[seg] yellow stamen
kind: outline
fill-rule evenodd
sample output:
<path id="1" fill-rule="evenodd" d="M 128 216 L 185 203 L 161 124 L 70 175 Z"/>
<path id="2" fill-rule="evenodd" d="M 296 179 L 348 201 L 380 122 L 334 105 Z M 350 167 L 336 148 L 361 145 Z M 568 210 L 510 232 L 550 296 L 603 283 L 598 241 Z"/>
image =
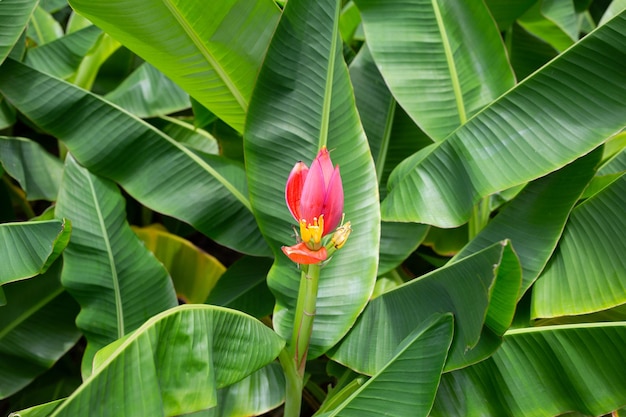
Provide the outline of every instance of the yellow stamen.
<path id="1" fill-rule="evenodd" d="M 305 219 L 301 219 L 299 223 L 300 227 L 300 233 L 302 241 L 306 243 L 310 248 L 314 249 L 318 248 L 322 238 L 323 234 L 324 226 L 324 222 L 323 215 L 319 215 L 321 217 L 313 219 L 313 224 L 308 224 Z"/>
<path id="2" fill-rule="evenodd" d="M 305 219 L 301 219 L 299 223 L 300 225 L 300 232 L 301 238 L 303 242 L 307 243 L 310 241 L 311 237 L 311 231 L 308 229 L 306 220 Z"/>

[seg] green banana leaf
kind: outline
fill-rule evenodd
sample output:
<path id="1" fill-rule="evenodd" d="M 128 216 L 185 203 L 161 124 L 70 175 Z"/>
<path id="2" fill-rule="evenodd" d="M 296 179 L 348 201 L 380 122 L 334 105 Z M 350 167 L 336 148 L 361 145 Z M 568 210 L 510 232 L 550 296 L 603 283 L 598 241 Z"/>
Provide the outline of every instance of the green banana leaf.
<path id="1" fill-rule="evenodd" d="M 225 246 L 250 254 L 267 255 L 269 251 L 258 230 L 248 202 L 243 165 L 215 156 L 197 155 L 139 119 L 86 91 L 12 61 L 7 61 L 0 69 L 0 92 L 25 115 L 43 129 L 61 139 L 79 162 L 94 173 L 118 181 L 127 192 L 146 206 L 162 213 L 184 220 Z"/>
<path id="2" fill-rule="evenodd" d="M 319 415 L 319 417 L 362 417 L 387 416 L 391 417 L 422 416 L 427 417 L 432 406 L 453 334 L 453 319 L 451 313 L 427 319 L 406 337 L 398 347 L 393 356 L 385 366 L 333 411 Z"/>
<path id="3" fill-rule="evenodd" d="M 34 276 L 45 272 L 59 256 L 67 246 L 73 226 L 69 220 L 61 219 L 62 220 L 38 221 L 0 224 L 0 267 L 0 285 Z"/>
<path id="4" fill-rule="evenodd" d="M 563 166 L 595 148 L 626 125 L 626 101 L 622 100 L 626 93 L 626 74 L 618 63 L 626 61 L 626 11 L 622 13 L 584 38 L 556 59 L 494 102 L 457 130 L 428 154 L 418 153 L 396 168 L 389 181 L 391 191 L 381 205 L 383 219 L 391 221 L 412 221 L 444 227 L 458 226 L 468 220 L 473 206 L 482 197 L 540 177 Z"/>
<path id="5" fill-rule="evenodd" d="M 525 30 L 549 44 L 559 52 L 563 51 L 572 45 L 579 39 L 579 29 L 578 18 L 574 6 L 573 1 L 551 0 L 543 0 L 537 2 L 522 16 L 517 21 Z"/>
<path id="6" fill-rule="evenodd" d="M 386 1 L 356 0 L 356 4 L 361 12 L 366 38 L 373 56 L 393 95 L 420 128 L 436 141 L 440 141 L 489 103 L 514 85 L 514 78 L 498 30 L 485 5 L 481 2 L 458 2 L 422 0 L 390 0 Z"/>
<path id="7" fill-rule="evenodd" d="M 270 258 L 264 258 L 245 256 L 231 265 L 213 288 L 204 303 L 221 306 L 241 311 L 260 319 L 271 314 L 275 304 L 275 300 L 267 285 L 266 278 L 272 264 Z"/>
<path id="8" fill-rule="evenodd" d="M 56 407 L 58 407 L 65 399 L 60 399 L 48 403 L 42 404 L 35 406 L 16 412 L 9 414 L 9 417 L 49 417 Z"/>
<path id="9" fill-rule="evenodd" d="M 53 13 L 58 11 L 67 6 L 67 0 L 40 0 L 39 2 L 41 7 L 45 10 L 51 13 Z"/>
<path id="10" fill-rule="evenodd" d="M 613 0 L 608 6 L 598 24 L 603 24 L 614 17 L 616 15 L 623 11 L 626 7 L 626 0 Z"/>
<path id="11" fill-rule="evenodd" d="M 348 46 L 355 40 L 355 36 L 361 24 L 360 12 L 352 0 L 348 0 L 342 8 L 339 23 L 339 28 L 342 39 Z M 362 29 L 361 31 L 361 38 L 362 36 Z"/>
<path id="12" fill-rule="evenodd" d="M 238 382 L 217 391 L 218 401 L 218 406 L 201 413 L 195 413 L 193 417 L 244 417 L 260 415 L 279 406 L 284 402 L 285 384 L 284 375 L 281 367 L 277 362 L 273 362 L 255 372 Z"/>
<path id="13" fill-rule="evenodd" d="M 129 336 L 108 346 L 98 353 L 93 374 L 69 397 L 59 405 L 48 417 L 87 415 L 96 417 L 117 414 L 127 416 L 177 416 L 217 406 L 218 396 L 216 390 L 235 383 L 274 359 L 284 345 L 284 341 L 263 324 L 242 313 L 218 307 L 202 305 L 185 305 L 174 308 L 155 316 Z"/>
<path id="14" fill-rule="evenodd" d="M 38 0 L 4 0 L 0 12 L 0 63 L 4 62 L 16 43 L 17 43 L 33 13 L 38 4 Z"/>
<path id="15" fill-rule="evenodd" d="M 548 317 L 585 314 L 607 309 L 626 303 L 626 261 L 623 250 L 626 246 L 626 217 L 623 212 L 626 205 L 626 173 L 621 176 L 592 197 L 586 200 L 575 208 L 565 229 L 558 248 L 550 262 L 533 287 L 532 310 L 532 317 Z"/>
<path id="16" fill-rule="evenodd" d="M 40 144 L 25 138 L 0 136 L 0 161 L 8 174 L 19 182 L 21 187 L 26 193 L 28 200 L 35 200 L 44 199 L 50 201 L 56 200 L 57 195 L 63 171 L 63 164 L 58 158 L 47 152 Z"/>
<path id="17" fill-rule="evenodd" d="M 145 245 L 165 267 L 171 276 L 178 299 L 188 303 L 203 303 L 226 269 L 216 258 L 202 250 L 183 238 L 167 232 L 164 228 L 156 225 L 147 227 L 133 229 L 136 235 L 142 240 Z"/>
<path id="18" fill-rule="evenodd" d="M 523 80 L 543 66 L 558 55 L 558 51 L 546 42 L 529 33 L 516 23 L 509 32 L 509 46 L 510 61 L 518 80 Z"/>
<path id="19" fill-rule="evenodd" d="M 88 52 L 92 49 L 102 34 L 102 30 L 92 25 L 81 30 L 66 35 L 54 41 L 41 46 L 29 49 L 25 59 L 25 63 L 38 70 L 53 76 L 65 79 L 69 79 L 75 75 Z"/>
<path id="20" fill-rule="evenodd" d="M 178 2 L 170 0 L 73 0 L 69 3 L 77 12 L 88 18 L 128 48 L 164 73 L 197 100 L 238 131 L 242 131 L 249 101 L 256 78 L 280 13 L 274 2 L 270 0 L 231 0 L 215 2 Z"/>
<path id="21" fill-rule="evenodd" d="M 200 127 L 196 127 L 192 124 L 176 118 L 165 116 L 153 119 L 149 119 L 149 123 L 156 127 L 167 135 L 173 139 L 189 148 L 197 150 L 204 153 L 216 155 L 220 154 L 219 145 L 216 138 L 208 132 Z"/>
<path id="22" fill-rule="evenodd" d="M 626 342 L 626 323 L 620 322 L 551 326 L 513 330 L 506 333 L 502 347 L 490 358 L 471 367 L 443 375 L 442 380 L 432 413 L 432 417 L 490 417 L 513 416 L 525 417 L 538 416 L 546 417 L 559 415 L 574 410 L 586 415 L 598 416 L 608 414 L 626 403 L 626 380 L 623 375 L 626 364 L 623 348 Z"/>
<path id="23" fill-rule="evenodd" d="M 557 171 L 530 183 L 492 220 L 486 226 L 453 260 L 457 260 L 498 241 L 509 239 L 520 261 L 522 268 L 522 283 L 519 298 L 526 292 L 541 273 L 556 248 L 571 211 L 595 174 L 601 155 L 600 148 Z"/>
<path id="24" fill-rule="evenodd" d="M 82 307 L 75 323 L 85 335 L 88 342 L 83 358 L 83 374 L 89 374 L 93 357 L 97 350 L 136 329 L 155 314 L 177 305 L 176 295 L 167 272 L 134 234 L 126 221 L 125 201 L 114 183 L 96 176 L 77 164 L 72 156 L 68 155 L 55 212 L 56 216 L 64 216 L 74 220 L 72 238 L 64 254 L 64 264 L 62 278 L 63 285 Z"/>
<path id="25" fill-rule="evenodd" d="M 79 87 L 83 88 L 87 90 L 91 90 L 102 65 L 119 49 L 121 45 L 106 33 L 102 33 L 98 38 L 94 45 L 83 58 L 75 74 L 67 80 Z"/>
<path id="26" fill-rule="evenodd" d="M 0 307 L 0 398 L 5 398 L 20 390 L 30 383 L 39 375 L 48 369 L 76 343 L 81 335 L 74 323 L 79 308 L 72 298 L 63 289 L 60 282 L 61 262 L 56 262 L 45 274 L 31 279 L 7 284 L 2 287 L 7 299 L 7 305 Z"/>
<path id="27" fill-rule="evenodd" d="M 40 46 L 53 41 L 63 36 L 63 29 L 58 21 L 54 19 L 54 17 L 40 6 L 35 8 L 26 31 L 27 37 L 33 40 L 35 44 Z"/>
<path id="28" fill-rule="evenodd" d="M 445 266 L 383 294 L 371 301 L 346 337 L 328 354 L 332 359 L 360 373 L 375 375 L 389 359 L 396 346 L 420 323 L 433 314 L 453 312 L 455 319 L 455 334 L 446 363 L 446 371 L 463 367 L 481 360 L 490 355 L 500 345 L 500 339 L 512 321 L 521 279 L 521 267 L 509 244 L 496 243 L 480 252 Z"/>
<path id="29" fill-rule="evenodd" d="M 145 63 L 140 66 L 114 90 L 108 93 L 105 98 L 140 118 L 155 117 L 181 111 L 191 107 L 189 96 L 185 92 L 162 73 L 150 64 Z"/>
<path id="30" fill-rule="evenodd" d="M 496 22 L 500 31 L 505 31 L 538 0 L 483 0 L 488 8 L 490 13 Z"/>
<path id="31" fill-rule="evenodd" d="M 351 221 L 353 231 L 348 241 L 321 270 L 316 315 L 308 354 L 310 359 L 319 356 L 339 341 L 352 325 L 364 307 L 374 287 L 378 259 L 380 226 L 379 203 L 374 165 L 357 113 L 346 66 L 342 58 L 342 45 L 338 30 L 339 0 L 315 1 L 289 0 L 269 49 L 252 98 L 246 125 L 245 144 L 245 157 L 252 205 L 260 227 L 277 257 L 268 277 L 268 283 L 278 302 L 272 319 L 276 330 L 283 338 L 290 338 L 301 272 L 280 250 L 280 245 L 295 245 L 292 228 L 295 223 L 286 206 L 284 193 L 286 180 L 295 163 L 301 159 L 309 165 L 321 146 L 328 146 L 334 164 L 340 167 L 345 197 L 345 220 Z M 298 54 L 285 54 L 285 51 L 298 51 Z"/>
<path id="32" fill-rule="evenodd" d="M 393 167 L 403 159 L 419 149 L 424 141 L 416 138 L 420 133 L 413 123 L 403 124 L 398 120 L 405 113 L 397 106 L 376 65 L 365 43 L 349 66 L 350 79 L 353 84 L 356 104 L 375 164 L 380 196 L 384 196 L 386 192 L 385 183 Z M 381 238 L 378 273 L 380 275 L 396 267 L 412 253 L 423 239 L 428 229 L 427 225 L 382 222 L 381 227 Z"/>
<path id="33" fill-rule="evenodd" d="M 397 267 L 422 243 L 429 230 L 428 225 L 409 223 L 381 222 L 381 228 L 380 247 L 379 262 L 377 274 L 381 275 L 388 272 Z"/>

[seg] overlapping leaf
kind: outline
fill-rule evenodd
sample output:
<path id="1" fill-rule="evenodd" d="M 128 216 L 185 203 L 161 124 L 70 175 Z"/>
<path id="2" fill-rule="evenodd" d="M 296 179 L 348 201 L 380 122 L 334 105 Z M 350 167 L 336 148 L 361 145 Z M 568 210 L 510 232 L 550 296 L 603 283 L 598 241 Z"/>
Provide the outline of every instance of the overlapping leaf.
<path id="1" fill-rule="evenodd" d="M 56 215 L 74 219 L 74 228 L 71 241 L 64 254 L 63 285 L 81 305 L 81 312 L 77 319 L 77 324 L 87 338 L 88 344 L 83 359 L 83 370 L 88 373 L 95 351 L 136 329 L 152 316 L 178 304 L 169 274 L 132 232 L 126 220 L 125 203 L 119 190 L 111 181 L 97 177 L 76 163 L 72 157 L 68 155 L 63 179 L 56 208 Z"/>
<path id="2" fill-rule="evenodd" d="M 506 334 L 502 347 L 490 358 L 471 367 L 444 375 L 432 413 L 433 417 L 447 417 L 554 416 L 573 411 L 595 416 L 604 415 L 626 404 L 626 383 L 622 373 L 626 363 L 622 348 L 626 342 L 626 324 L 621 322 L 540 327 L 510 331 Z"/>
<path id="3" fill-rule="evenodd" d="M 231 265 L 214 287 L 205 302 L 209 304 L 222 306 L 244 312 L 257 318 L 261 318 L 270 315 L 274 307 L 275 300 L 267 285 L 266 279 L 272 263 L 269 258 L 244 257 Z"/>
<path id="4" fill-rule="evenodd" d="M 372 300 L 349 333 L 330 354 L 331 358 L 361 373 L 373 375 L 389 360 L 394 350 L 417 325 L 435 313 L 453 313 L 455 318 L 455 335 L 446 364 L 446 370 L 459 368 L 483 359 L 497 349 L 500 339 L 512 321 L 521 279 L 521 268 L 509 245 L 497 243 L 473 255 L 409 282 Z"/>
<path id="5" fill-rule="evenodd" d="M 484 106 L 513 86 L 514 80 L 498 30 L 483 2 L 460 2 L 421 0 L 399 1 L 355 0 L 361 13 L 368 45 L 393 95 L 412 118 L 432 139 L 440 141 Z"/>
<path id="6" fill-rule="evenodd" d="M 287 4 L 267 55 L 251 103 L 246 125 L 245 146 L 246 164 L 252 204 L 261 229 L 276 254 L 276 260 L 267 280 L 278 301 L 273 318 L 276 331 L 288 339 L 293 326 L 293 318 L 301 272 L 279 249 L 281 245 L 291 245 L 295 243 L 292 233 L 293 220 L 285 204 L 284 185 L 293 166 L 299 159 L 309 164 L 321 146 L 328 146 L 333 163 L 340 165 L 345 197 L 345 219 L 352 222 L 353 232 L 346 244 L 321 271 L 316 314 L 308 357 L 319 356 L 336 343 L 348 330 L 364 306 L 372 291 L 376 275 L 380 218 L 376 177 L 372 160 L 357 114 L 346 67 L 342 59 L 342 49 L 337 24 L 339 11 L 338 0 L 314 1 L 290 0 Z"/>
<path id="7" fill-rule="evenodd" d="M 403 159 L 430 142 L 411 121 L 402 124 L 402 118 L 408 118 L 392 96 L 372 58 L 367 45 L 363 45 L 349 68 L 350 78 L 354 88 L 355 101 L 375 164 L 380 196 L 386 195 L 386 181 L 393 168 Z M 381 226 L 381 242 L 378 275 L 397 267 L 419 245 L 428 229 L 425 225 L 383 222 Z"/>
<path id="8" fill-rule="evenodd" d="M 467 221 L 473 206 L 481 197 L 545 175 L 587 153 L 626 125 L 626 101 L 622 100 L 626 93 L 626 76 L 618 63 L 626 61 L 626 11 L 622 13 L 590 34 L 551 63 L 487 107 L 427 155 L 418 154 L 396 168 L 390 179 L 391 191 L 382 204 L 383 219 L 420 222 L 445 227 L 457 226 Z"/>
<path id="9" fill-rule="evenodd" d="M 88 92 L 36 71 L 14 61 L 9 61 L 0 68 L 0 92 L 23 113 L 40 127 L 61 139 L 79 162 L 95 173 L 119 182 L 131 195 L 150 208 L 184 220 L 224 245 L 246 253 L 265 255 L 269 252 L 258 230 L 249 206 L 244 170 L 241 164 L 213 156 L 197 155 L 167 136 L 128 113 Z"/>
<path id="10" fill-rule="evenodd" d="M 26 25 L 38 3 L 38 0 L 4 0 L 0 12 L 0 64 L 4 61 L 19 38 L 22 33 L 25 29 Z"/>
<path id="11" fill-rule="evenodd" d="M 142 118 L 160 116 L 183 110 L 191 106 L 189 96 L 184 91 L 158 70 L 148 63 L 144 63 L 138 68 L 115 89 L 106 95 L 107 99 L 137 116 Z"/>
<path id="12" fill-rule="evenodd" d="M 588 199 L 575 208 L 566 227 L 556 253 L 533 287 L 532 314 L 536 317 L 547 317 L 583 314 L 603 310 L 626 303 L 626 260 L 623 254 L 626 247 L 626 217 L 623 212 L 626 205 L 626 175 L 622 175 L 592 197 Z"/>
<path id="13" fill-rule="evenodd" d="M 89 51 L 96 43 L 102 34 L 100 29 L 92 25 L 76 32 L 71 33 L 57 40 L 35 48 L 29 49 L 25 62 L 29 65 L 41 71 L 60 78 L 68 79 L 76 74 L 81 63 Z"/>
<path id="14" fill-rule="evenodd" d="M 17 180 L 29 200 L 45 199 L 51 201 L 56 199 L 61 180 L 63 169 L 63 164 L 60 160 L 49 153 L 39 144 L 28 139 L 13 137 L 0 137 L 0 161 L 9 175 Z"/>
<path id="15" fill-rule="evenodd" d="M 338 417 L 387 416 L 391 417 L 420 416 L 428 416 L 433 403 L 449 347 L 452 340 L 453 326 L 452 314 L 436 316 L 425 321 L 406 337 L 387 364 L 351 396 L 333 411 L 319 415 L 319 417 Z"/>
<path id="16" fill-rule="evenodd" d="M 272 0 L 233 0 L 214 2 L 188 2 L 177 0 L 73 0 L 69 2 L 75 10 L 84 15 L 120 42 L 160 70 L 206 107 L 237 130 L 242 131 L 248 104 L 259 69 L 280 13 Z M 144 24 L 135 24 L 138 20 Z"/>
<path id="17" fill-rule="evenodd" d="M 5 223 L 0 225 L 0 260 L 0 285 L 14 281 L 32 277 L 45 272 L 58 257 L 68 244 L 72 228 L 70 221 L 63 220 L 39 221 L 12 223 Z"/>
<path id="18" fill-rule="evenodd" d="M 523 275 L 520 297 L 533 283 L 548 262 L 558 243 L 570 213 L 595 173 L 601 155 L 600 148 L 590 154 L 547 176 L 532 182 L 493 219 L 453 260 L 460 259 L 495 242 L 505 239 L 510 239 L 516 253 L 520 259 Z"/>
<path id="19" fill-rule="evenodd" d="M 97 417 L 115 414 L 126 415 L 176 416 L 209 408 L 217 405 L 217 394 L 216 390 L 237 382 L 275 358 L 284 345 L 284 341 L 263 324 L 239 312 L 218 307 L 202 305 L 186 305 L 169 310 L 154 317 L 131 335 L 99 352 L 94 373 L 66 400 L 56 408 L 50 417 L 86 415 Z"/>
<path id="20" fill-rule="evenodd" d="M 74 323 L 79 307 L 64 290 L 60 283 L 61 262 L 56 262 L 45 274 L 32 279 L 7 284 L 2 287 L 7 299 L 7 305 L 0 307 L 0 398 L 5 398 L 23 388 L 39 375 L 48 369 L 75 344 L 81 335 Z M 0 259 L 4 259 L 0 254 Z"/>

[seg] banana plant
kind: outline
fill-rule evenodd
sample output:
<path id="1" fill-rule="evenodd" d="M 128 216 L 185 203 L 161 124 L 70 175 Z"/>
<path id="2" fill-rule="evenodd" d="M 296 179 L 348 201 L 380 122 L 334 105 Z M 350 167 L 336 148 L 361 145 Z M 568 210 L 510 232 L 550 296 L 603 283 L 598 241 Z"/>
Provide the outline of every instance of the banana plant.
<path id="1" fill-rule="evenodd" d="M 618 415 L 626 403 L 626 388 L 621 372 L 626 366 L 626 257 L 626 3 L 622 1 L 380 0 L 227 0 L 206 3 L 199 0 L 5 0 L 0 3 L 0 395 L 0 414 L 21 417 L 134 415 L 230 417 L 241 416 L 497 416 Z"/>

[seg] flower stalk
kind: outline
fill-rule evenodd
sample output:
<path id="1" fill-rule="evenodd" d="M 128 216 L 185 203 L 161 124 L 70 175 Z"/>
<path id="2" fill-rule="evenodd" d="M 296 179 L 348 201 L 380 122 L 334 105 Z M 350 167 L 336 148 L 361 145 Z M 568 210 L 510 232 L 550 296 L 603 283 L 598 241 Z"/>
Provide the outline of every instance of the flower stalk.
<path id="1" fill-rule="evenodd" d="M 316 305 L 321 267 L 327 263 L 333 254 L 345 244 L 351 231 L 350 221 L 343 224 L 343 209 L 344 201 L 343 188 L 338 166 L 333 166 L 327 149 L 323 146 L 309 168 L 304 162 L 297 162 L 290 174 L 285 187 L 285 197 L 288 208 L 299 226 L 299 236 L 296 231 L 297 243 L 292 246 L 283 246 L 282 251 L 291 260 L 299 265 L 301 276 L 290 344 L 281 353 L 279 357 L 286 379 L 285 417 L 299 417 L 302 399 L 302 391 L 307 358 L 316 310 Z"/>

